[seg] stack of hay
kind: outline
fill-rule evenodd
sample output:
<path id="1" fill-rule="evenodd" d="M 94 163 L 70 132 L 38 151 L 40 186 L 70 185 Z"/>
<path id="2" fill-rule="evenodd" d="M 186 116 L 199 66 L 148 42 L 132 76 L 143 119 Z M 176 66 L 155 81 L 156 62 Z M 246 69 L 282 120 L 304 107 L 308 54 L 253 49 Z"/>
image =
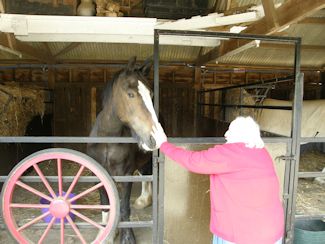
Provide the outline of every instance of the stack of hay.
<path id="1" fill-rule="evenodd" d="M 120 4 L 116 2 L 109 0 L 96 0 L 96 6 L 97 4 L 96 10 L 97 14 L 95 15 L 100 16 L 118 17 L 122 17 L 124 15 L 121 11 L 120 13 Z"/>
<path id="2" fill-rule="evenodd" d="M 32 88 L 22 87 L 14 83 L 4 85 L 0 84 L 0 136 L 24 136 L 26 128 L 28 124 L 33 118 L 35 116 L 39 115 L 43 116 L 45 109 L 45 92 L 38 87 Z"/>

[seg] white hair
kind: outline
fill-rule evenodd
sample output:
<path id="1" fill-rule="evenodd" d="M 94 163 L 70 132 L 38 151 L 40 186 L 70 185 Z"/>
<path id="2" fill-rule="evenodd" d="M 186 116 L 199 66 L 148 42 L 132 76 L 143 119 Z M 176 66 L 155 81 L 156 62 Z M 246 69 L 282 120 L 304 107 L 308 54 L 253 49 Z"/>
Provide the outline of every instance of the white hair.
<path id="1" fill-rule="evenodd" d="M 230 123 L 228 130 L 225 134 L 225 138 L 228 144 L 229 143 L 245 143 L 246 147 L 253 148 L 262 148 L 264 147 L 264 143 L 260 135 L 260 130 L 259 125 L 255 122 L 253 118 L 249 116 L 247 117 L 240 117 L 242 116 L 238 117 Z"/>

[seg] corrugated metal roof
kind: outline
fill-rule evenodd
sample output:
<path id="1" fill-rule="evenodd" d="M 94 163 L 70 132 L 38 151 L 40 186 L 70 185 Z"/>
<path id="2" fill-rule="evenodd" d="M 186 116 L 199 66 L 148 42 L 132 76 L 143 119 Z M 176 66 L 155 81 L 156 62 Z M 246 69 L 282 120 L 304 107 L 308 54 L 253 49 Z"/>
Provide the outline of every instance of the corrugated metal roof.
<path id="1" fill-rule="evenodd" d="M 293 67 L 294 59 L 294 49 L 272 48 L 252 48 L 235 55 L 222 58 L 219 61 L 219 63 L 226 63 L 239 65 L 243 65 L 280 66 L 289 66 Z M 305 67 L 321 67 L 324 63 L 324 59 L 325 51 L 313 50 L 302 50 L 301 55 L 301 65 Z"/>
<path id="2" fill-rule="evenodd" d="M 288 33 L 288 36 L 297 37 L 302 37 L 302 44 L 307 45 L 325 45 L 325 27 L 324 25 L 316 24 L 296 24 L 292 25 L 286 30 L 284 32 Z"/>
<path id="3" fill-rule="evenodd" d="M 61 54 L 56 57 L 57 60 L 99 60 L 103 61 L 107 60 L 112 61 L 119 61 L 128 60 L 132 56 L 137 56 L 138 60 L 144 60 L 149 56 L 153 55 L 153 45 L 134 44 L 108 43 L 81 43 L 80 45 L 69 51 Z M 170 46 L 160 46 L 160 56 L 161 60 L 166 61 L 191 61 L 195 60 L 199 53 L 200 47 L 173 46 L 169 45 Z M 66 47 L 70 45 L 70 43 L 47 43 L 53 55 L 57 54 Z M 36 47 L 38 45 L 33 45 Z"/>

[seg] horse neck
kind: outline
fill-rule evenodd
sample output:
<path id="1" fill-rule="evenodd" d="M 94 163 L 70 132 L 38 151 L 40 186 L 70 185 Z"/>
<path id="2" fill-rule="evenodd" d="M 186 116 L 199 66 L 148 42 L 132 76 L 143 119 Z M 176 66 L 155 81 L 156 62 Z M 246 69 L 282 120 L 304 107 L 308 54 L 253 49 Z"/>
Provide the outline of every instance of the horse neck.
<path id="1" fill-rule="evenodd" d="M 97 125 L 97 132 L 98 136 L 120 136 L 122 135 L 124 126 L 122 122 L 118 117 L 111 106 L 107 105 L 105 105 L 103 109 L 98 116 L 96 123 Z"/>

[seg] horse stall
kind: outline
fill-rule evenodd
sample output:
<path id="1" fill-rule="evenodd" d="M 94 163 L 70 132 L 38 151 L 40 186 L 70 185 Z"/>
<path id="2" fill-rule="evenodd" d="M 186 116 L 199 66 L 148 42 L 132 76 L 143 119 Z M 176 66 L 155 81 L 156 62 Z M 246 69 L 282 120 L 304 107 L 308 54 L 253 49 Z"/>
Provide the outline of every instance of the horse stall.
<path id="1" fill-rule="evenodd" d="M 78 197 L 82 192 L 87 193 L 83 200 L 78 199 L 78 203 L 87 206 L 75 213 L 69 215 L 71 219 L 65 220 L 63 226 L 71 222 L 72 228 L 65 229 L 65 240 L 60 233 L 60 228 L 47 235 L 47 243 L 56 243 L 60 239 L 66 243 L 74 243 L 80 240 L 84 243 L 89 243 L 94 240 L 99 228 L 107 236 L 107 230 L 116 228 L 117 224 L 124 229 L 135 227 L 136 239 L 140 242 L 152 243 L 153 233 L 151 229 L 153 214 L 153 207 L 149 206 L 144 210 L 133 208 L 130 219 L 119 222 L 119 199 L 115 184 L 119 185 L 125 182 L 140 182 L 135 184 L 131 199 L 132 207 L 139 194 L 142 181 L 153 181 L 153 175 L 139 176 L 125 175 L 114 177 L 114 182 L 103 168 L 98 169 L 98 163 L 78 152 L 87 153 L 86 143 L 107 142 L 135 143 L 134 138 L 96 138 L 92 140 L 88 138 L 91 128 L 95 124 L 96 116 L 102 109 L 102 94 L 107 84 L 118 71 L 126 66 L 125 64 L 108 65 L 91 69 L 54 67 L 56 85 L 51 89 L 46 89 L 40 85 L 35 87 L 17 82 L 12 82 L 1 86 L 1 96 L 3 115 L 1 122 L 1 146 L 2 159 L 11 163 L 2 164 L 1 173 L 1 181 L 5 182 L 8 177 L 12 181 L 22 182 L 19 189 L 13 188 L 9 191 L 3 190 L 2 200 L 6 194 L 13 194 L 5 201 L 13 201 L 16 206 L 10 223 L 16 220 L 16 225 L 6 223 L 7 228 L 18 229 L 17 224 L 24 229 L 24 237 L 33 242 L 44 240 L 45 236 L 48 232 L 47 226 L 60 226 L 60 221 L 53 222 L 56 218 L 46 217 L 40 204 L 48 206 L 51 197 L 56 194 L 67 194 L 69 198 Z M 101 226 L 102 216 L 100 209 L 106 209 L 99 202 L 100 195 L 98 189 L 103 183 L 110 202 L 108 221 L 109 229 L 105 229 Z M 34 77 L 33 72 L 39 68 L 32 67 L 24 68 L 12 66 L 3 70 L 1 75 L 10 81 L 14 76 L 20 81 L 19 77 L 28 72 L 27 77 Z M 15 243 L 7 231 L 0 230 L 1 240 L 6 243 Z M 20 239 L 19 229 L 16 237 L 22 244 L 27 239 Z M 20 170 L 19 165 L 29 165 L 29 169 Z M 21 174 L 19 179 L 9 171 Z M 3 189 L 10 188 L 8 180 Z M 40 73 L 48 73 L 43 69 L 39 69 Z M 1 228 L 6 227 L 1 220 Z M 46 150 L 39 152 L 39 150 L 54 147 Z M 33 224 L 41 219 L 41 223 Z M 50 192 L 49 196 L 43 194 Z"/>

